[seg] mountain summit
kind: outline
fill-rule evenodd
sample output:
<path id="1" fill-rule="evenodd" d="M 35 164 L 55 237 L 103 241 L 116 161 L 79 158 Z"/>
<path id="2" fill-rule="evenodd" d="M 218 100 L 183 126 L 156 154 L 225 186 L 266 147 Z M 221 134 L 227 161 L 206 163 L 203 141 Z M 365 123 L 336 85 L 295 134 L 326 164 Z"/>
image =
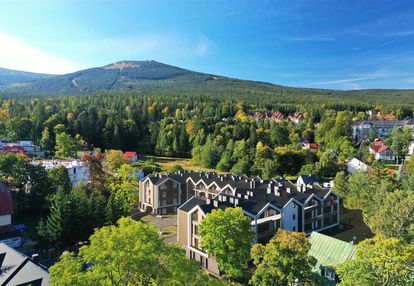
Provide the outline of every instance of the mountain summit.
<path id="1" fill-rule="evenodd" d="M 119 90 L 135 90 L 156 89 L 164 87 L 177 85 L 203 82 L 213 77 L 211 75 L 195 72 L 150 60 L 146 61 L 121 61 L 100 67 L 87 69 L 64 75 L 58 75 L 29 82 L 24 82 L 17 84 L 7 85 L 3 87 L 3 91 L 10 91 L 20 93 L 45 94 L 67 94 L 88 93 L 100 91 Z"/>

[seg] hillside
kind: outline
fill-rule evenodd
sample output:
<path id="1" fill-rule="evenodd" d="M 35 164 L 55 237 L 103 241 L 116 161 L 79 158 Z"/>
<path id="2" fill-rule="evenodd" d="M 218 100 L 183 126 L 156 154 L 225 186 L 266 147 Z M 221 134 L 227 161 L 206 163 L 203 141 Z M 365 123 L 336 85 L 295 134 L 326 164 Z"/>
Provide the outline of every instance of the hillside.
<path id="1" fill-rule="evenodd" d="M 368 90 L 344 91 L 287 87 L 268 83 L 236 79 L 192 71 L 153 61 L 123 61 L 100 67 L 87 69 L 68 74 L 55 76 L 17 72 L 14 80 L 11 79 L 11 72 L 6 76 L 0 72 L 0 83 L 5 82 L 0 87 L 0 94 L 61 95 L 67 95 L 88 94 L 100 92 L 138 91 L 181 94 L 226 96 L 242 98 L 248 98 L 252 95 L 267 97 L 276 97 L 285 102 L 307 103 L 328 101 L 340 104 L 345 102 L 352 103 L 382 103 L 414 105 L 414 90 Z M 23 81 L 25 75 L 27 79 Z"/>
<path id="2" fill-rule="evenodd" d="M 3 86 L 13 84 L 25 83 L 47 78 L 48 78 L 54 75 L 52 75 L 35 73 L 19 71 L 10 69 L 0 68 L 0 87 Z"/>

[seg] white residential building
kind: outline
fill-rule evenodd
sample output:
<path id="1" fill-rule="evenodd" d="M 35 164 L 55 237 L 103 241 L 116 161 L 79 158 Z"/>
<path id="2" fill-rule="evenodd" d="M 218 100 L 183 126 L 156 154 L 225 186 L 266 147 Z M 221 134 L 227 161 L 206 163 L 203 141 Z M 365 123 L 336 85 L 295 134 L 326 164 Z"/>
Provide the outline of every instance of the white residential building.
<path id="1" fill-rule="evenodd" d="M 81 184 L 86 185 L 88 182 L 89 176 L 89 172 L 87 164 L 81 161 L 77 160 L 72 161 L 62 160 L 43 160 L 39 161 L 35 161 L 34 164 L 39 164 L 45 167 L 46 171 L 56 167 L 63 166 L 67 169 L 69 177 L 72 187 L 75 187 Z"/>
<path id="2" fill-rule="evenodd" d="M 357 171 L 361 171 L 364 172 L 368 171 L 369 166 L 360 160 L 354 157 L 347 162 L 347 170 L 349 174 L 353 173 Z"/>

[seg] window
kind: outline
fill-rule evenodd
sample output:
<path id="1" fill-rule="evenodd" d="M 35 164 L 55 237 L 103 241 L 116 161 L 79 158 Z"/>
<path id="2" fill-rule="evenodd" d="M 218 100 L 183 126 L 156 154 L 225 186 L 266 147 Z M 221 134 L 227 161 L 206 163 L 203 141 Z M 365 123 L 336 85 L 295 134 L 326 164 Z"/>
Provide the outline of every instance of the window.
<path id="1" fill-rule="evenodd" d="M 166 191 L 163 191 L 162 194 L 162 198 L 166 198 L 167 194 Z"/>
<path id="2" fill-rule="evenodd" d="M 297 219 L 296 218 L 296 216 L 297 215 L 293 214 L 293 220 Z"/>
<path id="3" fill-rule="evenodd" d="M 294 225 L 292 228 L 292 231 L 296 231 L 296 227 Z"/>

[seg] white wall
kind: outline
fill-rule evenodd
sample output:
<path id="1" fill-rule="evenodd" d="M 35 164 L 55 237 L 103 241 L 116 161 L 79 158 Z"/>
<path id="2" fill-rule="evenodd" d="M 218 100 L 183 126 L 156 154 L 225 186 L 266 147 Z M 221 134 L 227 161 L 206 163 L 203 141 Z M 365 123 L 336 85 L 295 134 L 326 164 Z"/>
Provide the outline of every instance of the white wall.
<path id="1" fill-rule="evenodd" d="M 284 207 L 282 211 L 282 228 L 289 231 L 298 231 L 298 206 L 292 201 Z M 295 219 L 293 219 L 293 215 L 295 215 Z"/>

